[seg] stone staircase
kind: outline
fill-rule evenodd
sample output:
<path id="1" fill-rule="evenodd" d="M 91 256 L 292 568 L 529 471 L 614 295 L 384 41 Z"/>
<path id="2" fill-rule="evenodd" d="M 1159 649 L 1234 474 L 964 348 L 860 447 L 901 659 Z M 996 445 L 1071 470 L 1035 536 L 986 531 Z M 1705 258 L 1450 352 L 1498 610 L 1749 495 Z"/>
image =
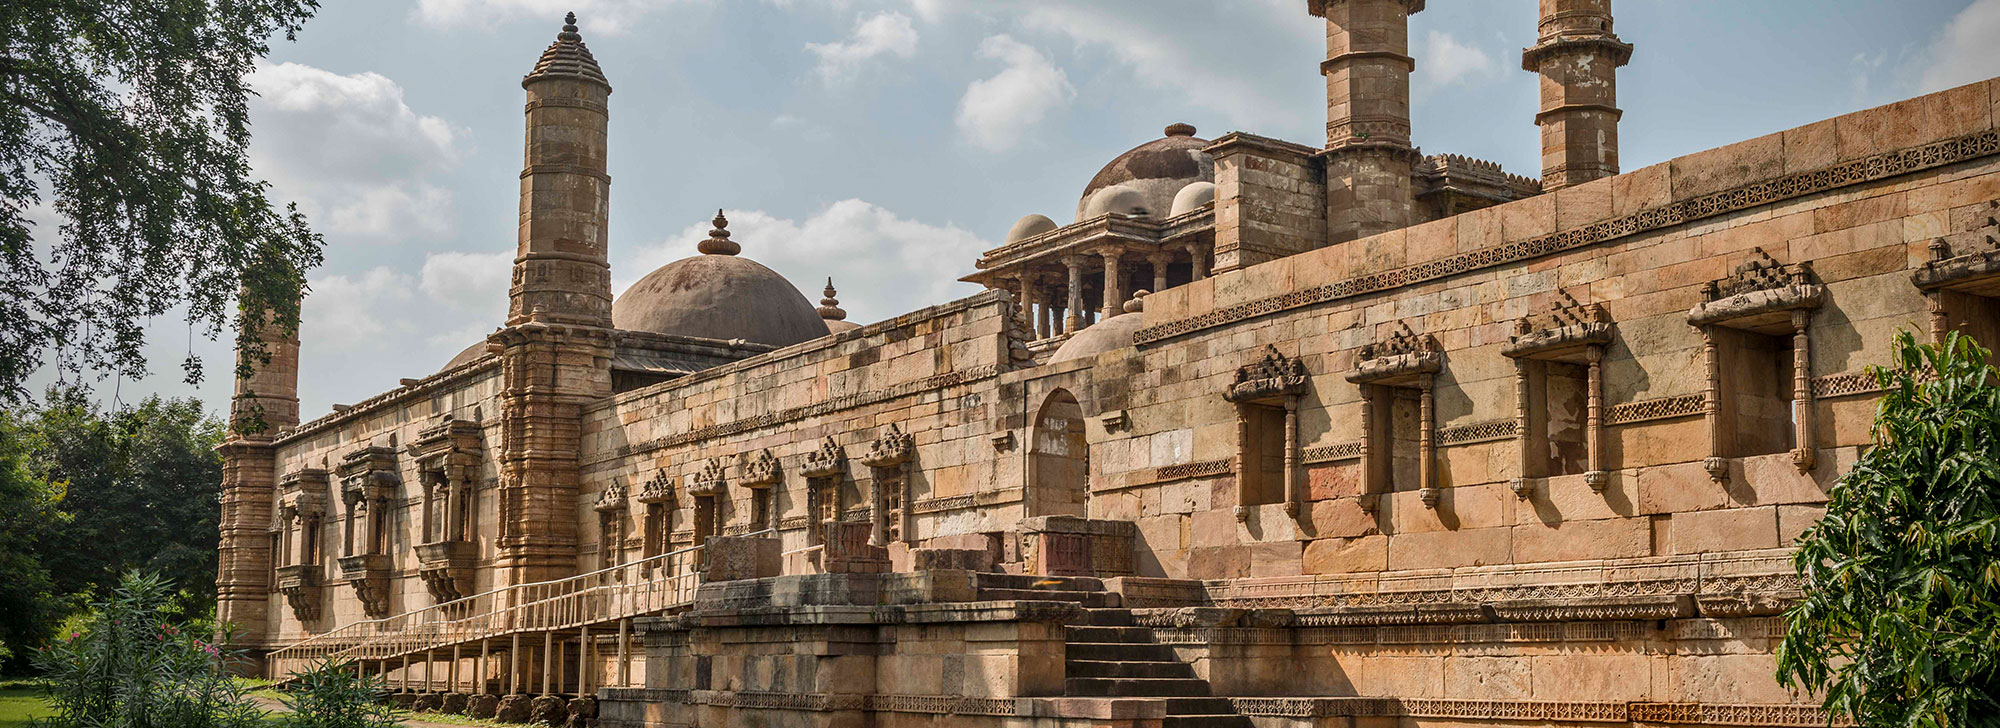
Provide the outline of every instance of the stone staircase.
<path id="1" fill-rule="evenodd" d="M 1180 661 L 1172 647 L 1157 642 L 1151 628 L 1136 626 L 1132 610 L 1121 608 L 1118 593 L 1105 591 L 1101 580 L 1093 578 L 978 573 L 978 596 L 984 600 L 1033 600 L 1075 602 L 1085 608 L 1082 622 L 1067 627 L 1065 697 L 1153 698 L 1165 702 L 1164 728 L 1252 728 L 1248 717 L 1235 713 L 1229 698 L 1213 696 L 1208 681 L 1197 676 L 1193 666 Z"/>

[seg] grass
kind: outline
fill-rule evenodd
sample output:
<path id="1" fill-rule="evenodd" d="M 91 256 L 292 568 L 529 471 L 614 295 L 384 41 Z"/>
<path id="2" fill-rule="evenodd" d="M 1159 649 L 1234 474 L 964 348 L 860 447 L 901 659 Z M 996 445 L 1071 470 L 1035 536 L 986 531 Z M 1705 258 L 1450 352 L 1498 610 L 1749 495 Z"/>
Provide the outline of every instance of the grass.
<path id="1" fill-rule="evenodd" d="M 32 719 L 47 715 L 49 710 L 37 687 L 30 683 L 9 683 L 0 686 L 0 728 L 21 728 L 28 725 Z"/>

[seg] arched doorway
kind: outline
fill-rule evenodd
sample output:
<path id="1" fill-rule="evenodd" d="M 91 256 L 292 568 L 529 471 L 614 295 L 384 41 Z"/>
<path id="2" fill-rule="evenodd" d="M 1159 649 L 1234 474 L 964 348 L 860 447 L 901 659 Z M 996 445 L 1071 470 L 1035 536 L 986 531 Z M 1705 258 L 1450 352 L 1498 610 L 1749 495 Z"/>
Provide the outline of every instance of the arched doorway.
<path id="1" fill-rule="evenodd" d="M 1029 516 L 1056 515 L 1087 517 L 1086 497 L 1089 474 L 1088 447 L 1084 433 L 1083 411 L 1076 398 L 1066 390 L 1058 389 L 1048 395 L 1036 416 L 1030 445 L 1027 498 L 1027 512 Z"/>

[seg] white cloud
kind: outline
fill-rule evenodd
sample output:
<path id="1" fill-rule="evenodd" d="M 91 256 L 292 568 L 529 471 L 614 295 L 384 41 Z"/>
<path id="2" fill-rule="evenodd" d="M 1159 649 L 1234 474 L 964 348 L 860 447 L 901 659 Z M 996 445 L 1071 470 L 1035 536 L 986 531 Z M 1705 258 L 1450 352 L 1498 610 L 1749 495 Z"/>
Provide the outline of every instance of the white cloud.
<path id="1" fill-rule="evenodd" d="M 448 235 L 455 227 L 451 191 L 430 179 L 433 174 L 455 167 L 461 156 L 457 144 L 462 133 L 440 117 L 417 114 L 405 101 L 402 88 L 391 79 L 370 71 L 345 76 L 294 62 L 260 66 L 248 81 L 260 95 L 251 102 L 256 136 L 252 146 L 252 163 L 258 173 L 271 181 L 283 198 L 297 200 L 318 229 L 334 242 L 386 242 L 402 240 L 413 234 L 437 237 Z"/>
<path id="2" fill-rule="evenodd" d="M 851 76 L 863 63 L 878 56 L 889 55 L 907 59 L 914 55 L 918 40 L 918 34 L 908 16 L 893 12 L 884 12 L 858 21 L 849 39 L 845 41 L 825 44 L 809 43 L 805 48 L 820 59 L 815 72 L 825 81 L 835 81 Z"/>
<path id="3" fill-rule="evenodd" d="M 1006 35 L 994 35 L 982 41 L 979 51 L 980 57 L 1003 62 L 1006 67 L 995 76 L 971 82 L 959 103 L 956 122 L 961 133 L 975 145 L 992 152 L 1009 150 L 1051 111 L 1068 103 L 1076 94 L 1064 71 L 1056 66 L 1041 52 Z"/>
<path id="4" fill-rule="evenodd" d="M 868 323 L 976 293 L 979 288 L 958 281 L 979 253 L 992 246 L 975 234 L 952 225 L 937 226 L 909 219 L 861 199 L 845 199 L 831 204 L 803 220 L 780 218 L 758 210 L 727 210 L 733 240 L 743 244 L 743 255 L 777 270 L 816 303 L 827 276 L 834 279 L 850 321 Z M 664 241 L 643 247 L 615 268 L 620 292 L 639 277 L 668 262 L 695 254 L 695 244 L 708 236 L 710 225 L 705 222 L 690 225 Z"/>
<path id="5" fill-rule="evenodd" d="M 420 288 L 427 296 L 457 312 L 477 315 L 486 320 L 496 322 L 504 318 L 507 307 L 514 253 L 506 251 L 487 253 L 445 252 L 427 255 L 421 271 Z"/>
<path id="6" fill-rule="evenodd" d="M 1920 91 L 1932 92 L 1990 78 L 2000 75 L 2000 10 L 2000 0 L 1976 0 L 1946 23 L 1944 32 L 1931 49 L 1931 63 L 1923 73 L 1920 82 Z"/>
<path id="7" fill-rule="evenodd" d="M 1469 82 L 1497 75 L 1500 66 L 1484 50 L 1461 42 L 1451 34 L 1433 29 L 1427 33 L 1416 66 L 1416 85 L 1434 88 Z"/>
<path id="8" fill-rule="evenodd" d="M 408 275 L 387 267 L 375 267 L 357 276 L 327 275 L 309 279 L 310 292 L 302 304 L 301 340 L 307 346 L 318 351 L 380 351 L 390 349 L 395 338 L 412 333 L 419 322 L 408 316 L 414 283 Z"/>

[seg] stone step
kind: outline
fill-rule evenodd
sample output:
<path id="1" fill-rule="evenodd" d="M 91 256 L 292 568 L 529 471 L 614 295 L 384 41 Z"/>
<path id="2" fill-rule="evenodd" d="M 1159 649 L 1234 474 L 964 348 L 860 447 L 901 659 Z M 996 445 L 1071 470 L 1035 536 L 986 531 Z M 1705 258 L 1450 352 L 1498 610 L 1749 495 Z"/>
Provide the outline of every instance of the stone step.
<path id="1" fill-rule="evenodd" d="M 998 588 L 980 587 L 977 594 L 978 599 L 984 601 L 1058 601 L 1078 603 L 1088 607 L 1109 607 L 1118 605 L 1119 594 L 1104 592 Z"/>
<path id="2" fill-rule="evenodd" d="M 983 572 L 975 574 L 976 584 L 982 588 L 1033 589 L 1067 591 L 1104 591 L 1104 586 L 1101 579 L 1087 577 L 1062 577 L 1025 574 L 992 573 Z"/>
<path id="3" fill-rule="evenodd" d="M 1135 621 L 1130 609 L 1114 608 L 1104 609 L 1087 609 L 1081 624 L 1088 626 L 1132 626 Z"/>
<path id="4" fill-rule="evenodd" d="M 1188 715 L 1234 715 L 1234 708 L 1228 698 L 1220 697 L 1170 697 L 1165 699 L 1167 716 Z"/>
<path id="5" fill-rule="evenodd" d="M 1189 678 L 1196 677 L 1192 666 L 1179 662 L 1155 661 L 1118 661 L 1068 660 L 1066 664 L 1066 676 L 1071 677 Z"/>
<path id="6" fill-rule="evenodd" d="M 1162 728 L 1251 728 L 1254 724 L 1247 716 L 1232 714 L 1189 714 L 1185 715 L 1166 715 L 1162 722 Z"/>
<path id="7" fill-rule="evenodd" d="M 1068 627 L 1067 636 L 1070 641 L 1108 643 L 1118 642 L 1131 643 L 1150 643 L 1154 641 L 1154 636 L 1151 628 L 1130 626 L 1110 626 L 1077 625 Z"/>
<path id="8" fill-rule="evenodd" d="M 1168 645 L 1154 644 L 1069 642 L 1066 646 L 1066 659 L 1086 661 L 1165 662 L 1178 662 L 1176 653 Z"/>
<path id="9" fill-rule="evenodd" d="M 1074 677 L 1066 679 L 1065 695 L 1075 697 L 1159 697 L 1204 696 L 1209 694 L 1210 688 L 1207 681 L 1193 678 L 1087 678 Z"/>

